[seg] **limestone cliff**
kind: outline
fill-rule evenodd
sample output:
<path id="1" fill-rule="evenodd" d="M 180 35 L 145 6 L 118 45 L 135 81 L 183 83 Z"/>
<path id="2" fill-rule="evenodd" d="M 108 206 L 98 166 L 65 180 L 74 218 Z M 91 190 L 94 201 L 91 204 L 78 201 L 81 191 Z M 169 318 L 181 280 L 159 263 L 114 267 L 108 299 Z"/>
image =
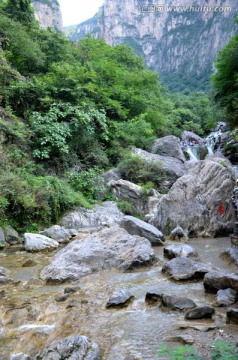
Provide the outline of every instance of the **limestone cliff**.
<path id="1" fill-rule="evenodd" d="M 219 50 L 224 47 L 231 37 L 236 31 L 237 27 L 233 21 L 238 11 L 238 0 L 200 0 L 199 5 L 193 5 L 193 0 L 162 0 L 155 2 L 148 0 L 105 0 L 105 4 L 93 18 L 77 26 L 70 34 L 71 40 L 77 40 L 89 33 L 97 38 L 104 37 L 109 44 L 115 45 L 121 43 L 126 43 L 130 45 L 143 57 L 150 68 L 161 73 L 164 78 L 170 79 L 175 77 L 184 78 L 208 79 L 213 67 L 213 62 Z M 209 7 L 213 7 L 213 11 L 209 11 Z M 171 6 L 177 6 L 172 11 Z M 161 5 L 156 7 L 153 3 Z"/>
<path id="2" fill-rule="evenodd" d="M 63 25 L 62 16 L 60 8 L 60 6 L 57 0 L 31 0 L 31 2 L 34 8 L 35 12 L 36 19 L 39 21 L 40 25 L 44 28 L 50 27 L 56 30 L 64 31 L 63 30 Z"/>

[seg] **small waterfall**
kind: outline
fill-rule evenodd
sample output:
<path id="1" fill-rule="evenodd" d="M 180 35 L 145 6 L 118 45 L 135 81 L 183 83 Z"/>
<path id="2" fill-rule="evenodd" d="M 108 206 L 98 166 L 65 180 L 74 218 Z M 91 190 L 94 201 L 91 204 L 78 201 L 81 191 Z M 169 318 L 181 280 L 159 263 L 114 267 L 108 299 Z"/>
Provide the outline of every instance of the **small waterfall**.
<path id="1" fill-rule="evenodd" d="M 199 157 L 197 151 L 197 145 L 192 145 L 194 146 L 187 145 L 186 147 L 186 151 L 189 155 L 191 161 L 198 161 L 199 159 Z"/>
<path id="2" fill-rule="evenodd" d="M 214 144 L 213 140 L 209 139 L 208 139 L 206 143 L 206 146 L 208 151 L 208 155 L 213 155 L 214 153 Z"/>

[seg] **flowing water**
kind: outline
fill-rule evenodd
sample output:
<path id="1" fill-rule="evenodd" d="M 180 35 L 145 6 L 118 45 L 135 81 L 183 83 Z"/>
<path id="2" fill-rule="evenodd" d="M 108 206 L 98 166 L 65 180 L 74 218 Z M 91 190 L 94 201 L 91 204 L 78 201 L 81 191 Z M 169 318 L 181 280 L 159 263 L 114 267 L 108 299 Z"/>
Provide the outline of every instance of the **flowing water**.
<path id="1" fill-rule="evenodd" d="M 196 282 L 174 282 L 168 279 L 161 271 L 162 265 L 167 261 L 163 256 L 163 247 L 155 247 L 154 249 L 159 260 L 155 266 L 131 272 L 122 273 L 116 270 L 107 270 L 87 276 L 72 284 L 47 285 L 39 279 L 40 270 L 48 264 L 52 255 L 46 254 L 31 254 L 15 249 L 7 252 L 7 256 L 0 257 L 0 265 L 10 270 L 12 278 L 17 282 L 13 284 L 0 286 L 0 360 L 9 359 L 9 354 L 22 352 L 28 354 L 39 351 L 47 345 L 67 336 L 80 334 L 87 336 L 98 344 L 102 351 L 102 359 L 109 360 L 141 359 L 146 360 L 155 360 L 160 358 L 158 354 L 159 348 L 162 344 L 174 345 L 177 341 L 167 342 L 171 336 L 188 335 L 194 338 L 195 344 L 206 360 L 208 348 L 213 340 L 226 340 L 235 341 L 238 326 L 232 325 L 227 325 L 225 321 L 225 309 L 216 307 L 216 314 L 214 320 L 198 321 L 186 321 L 186 324 L 203 325 L 216 327 L 208 332 L 201 331 L 189 328 L 179 329 L 180 324 L 185 322 L 183 313 L 175 311 L 164 311 L 156 305 L 150 306 L 145 303 L 145 296 L 148 291 L 191 298 L 197 305 L 212 304 L 215 296 L 204 292 L 202 281 Z M 230 238 L 219 238 L 217 239 L 191 239 L 189 242 L 198 252 L 202 261 L 215 267 L 237 273 L 237 267 L 226 258 L 219 256 L 230 244 Z M 126 308 L 114 309 L 105 309 L 110 293 L 118 289 L 128 289 L 136 297 Z M 71 295 L 67 300 L 59 302 L 55 300 L 55 296 L 63 293 L 66 286 L 80 286 L 79 292 Z M 24 262 L 29 259 L 36 261 L 37 265 L 30 268 L 22 267 Z M 167 241 L 166 245 L 173 242 Z"/>

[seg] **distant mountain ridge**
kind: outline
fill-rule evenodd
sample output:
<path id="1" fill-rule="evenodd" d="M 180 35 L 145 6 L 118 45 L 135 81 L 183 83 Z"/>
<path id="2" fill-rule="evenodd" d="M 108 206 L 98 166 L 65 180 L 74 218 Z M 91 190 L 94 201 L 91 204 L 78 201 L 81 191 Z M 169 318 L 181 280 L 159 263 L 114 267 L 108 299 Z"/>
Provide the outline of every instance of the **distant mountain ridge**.
<path id="1" fill-rule="evenodd" d="M 31 2 L 35 11 L 35 15 L 36 19 L 40 22 L 41 27 L 45 28 L 50 27 L 56 30 L 63 31 L 63 23 L 61 11 L 60 6 L 58 0 L 31 0 Z"/>
<path id="2" fill-rule="evenodd" d="M 112 45 L 127 43 L 142 57 L 151 69 L 160 73 L 162 78 L 175 90 L 178 82 L 185 87 L 205 88 L 209 82 L 209 77 L 213 71 L 213 63 L 219 50 L 226 45 L 231 37 L 237 30 L 234 20 L 238 10 L 238 0 L 199 0 L 199 7 L 217 7 L 217 11 L 167 11 L 161 12 L 153 11 L 153 3 L 149 0 L 105 0 L 105 3 L 94 17 L 78 25 L 65 30 L 70 39 L 75 41 L 89 34 L 96 38 L 105 38 L 106 42 Z M 158 3 L 165 8 L 175 6 L 190 6 L 194 4 L 189 0 L 166 0 L 162 0 Z M 227 7 L 227 11 L 221 10 Z"/>

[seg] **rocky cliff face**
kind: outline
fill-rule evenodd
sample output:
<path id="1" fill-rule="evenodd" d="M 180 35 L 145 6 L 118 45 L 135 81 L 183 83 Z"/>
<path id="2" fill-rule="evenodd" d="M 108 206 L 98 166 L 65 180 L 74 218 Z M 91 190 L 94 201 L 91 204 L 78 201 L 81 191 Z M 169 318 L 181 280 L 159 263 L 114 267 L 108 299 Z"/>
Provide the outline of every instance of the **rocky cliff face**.
<path id="1" fill-rule="evenodd" d="M 72 41 L 84 37 L 88 32 L 97 38 L 104 37 L 108 43 L 113 45 L 124 43 L 131 45 L 139 55 L 143 57 L 150 68 L 169 78 L 176 76 L 185 77 L 188 73 L 198 79 L 208 75 L 212 72 L 214 60 L 219 50 L 226 45 L 230 38 L 236 31 L 237 27 L 234 22 L 235 16 L 238 11 L 238 0 L 200 0 L 198 5 L 191 7 L 192 0 L 163 0 L 159 1 L 160 6 L 151 5 L 151 0 L 105 0 L 105 4 L 95 17 L 77 26 L 70 34 Z M 216 7 L 215 11 L 208 11 L 210 7 Z M 177 6 L 172 12 L 171 6 Z"/>
<path id="2" fill-rule="evenodd" d="M 33 7 L 34 7 L 36 19 L 39 21 L 40 25 L 44 28 L 50 27 L 56 30 L 64 31 L 63 30 L 63 25 L 62 16 L 60 8 L 60 6 L 57 0 L 31 0 Z"/>

